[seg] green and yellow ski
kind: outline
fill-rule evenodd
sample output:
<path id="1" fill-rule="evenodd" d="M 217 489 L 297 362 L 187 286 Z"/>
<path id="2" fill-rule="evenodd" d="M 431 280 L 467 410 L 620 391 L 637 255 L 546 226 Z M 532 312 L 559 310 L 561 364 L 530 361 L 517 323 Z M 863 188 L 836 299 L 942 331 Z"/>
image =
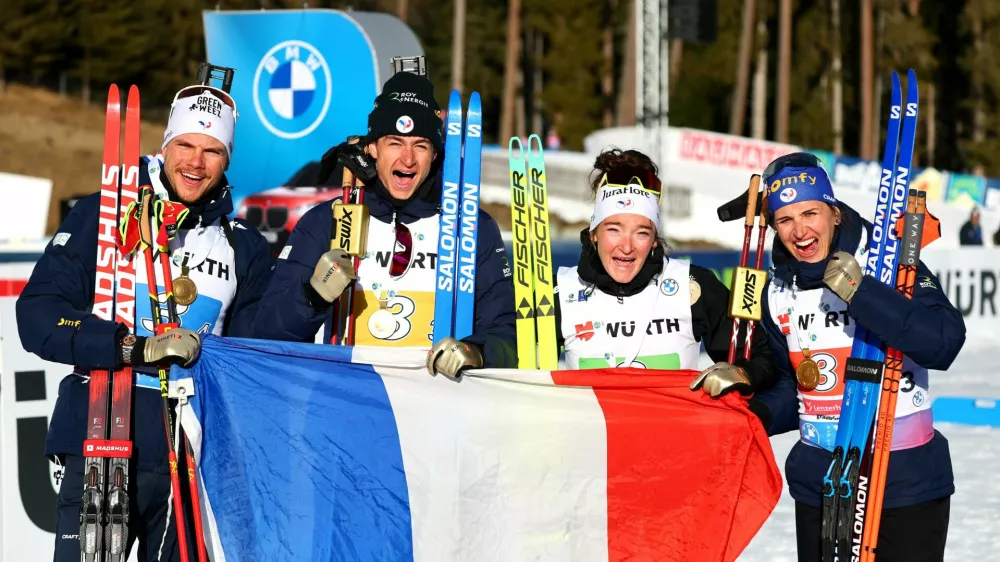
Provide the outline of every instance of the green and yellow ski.
<path id="1" fill-rule="evenodd" d="M 511 137 L 509 144 L 509 156 L 514 264 L 514 279 L 517 344 L 519 361 L 518 368 L 554 370 L 558 369 L 558 349 L 556 334 L 553 272 L 551 264 L 551 246 L 543 149 L 539 135 L 529 137 L 529 149 L 526 153 L 519 138 Z"/>
<path id="2" fill-rule="evenodd" d="M 531 227 L 532 255 L 534 266 L 533 288 L 535 309 L 535 316 L 539 361 L 539 368 L 545 370 L 558 370 L 558 349 L 556 337 L 556 327 L 550 227 L 547 203 L 547 186 L 545 170 L 543 145 L 540 137 L 536 133 L 529 136 L 528 169 L 530 192 L 529 214 Z"/>
<path id="3" fill-rule="evenodd" d="M 529 235 L 530 211 L 527 187 L 525 154 L 519 138 L 513 136 L 509 142 L 509 160 L 514 261 L 514 283 L 518 361 L 518 369 L 537 369 L 536 347 L 533 296 L 533 277 Z"/>

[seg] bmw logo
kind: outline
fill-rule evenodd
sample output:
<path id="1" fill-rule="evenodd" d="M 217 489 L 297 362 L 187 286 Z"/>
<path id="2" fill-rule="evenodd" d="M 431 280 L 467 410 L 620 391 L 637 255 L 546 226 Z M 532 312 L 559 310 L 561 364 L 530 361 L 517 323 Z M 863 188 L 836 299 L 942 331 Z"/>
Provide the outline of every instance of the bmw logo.
<path id="1" fill-rule="evenodd" d="M 781 201 L 785 203 L 789 203 L 795 199 L 797 195 L 797 191 L 791 187 L 789 187 L 781 192 L 779 196 Z"/>
<path id="2" fill-rule="evenodd" d="M 918 390 L 914 395 L 912 401 L 915 407 L 920 407 L 924 403 L 925 397 L 922 391 Z"/>
<path id="3" fill-rule="evenodd" d="M 671 296 L 677 293 L 679 286 L 678 282 L 672 278 L 668 278 L 661 283 L 660 289 L 662 293 L 666 296 Z"/>
<path id="4" fill-rule="evenodd" d="M 271 48 L 260 61 L 254 77 L 253 92 L 255 109 L 261 121 L 270 132 L 279 137 L 287 139 L 296 139 L 308 135 L 322 122 L 329 108 L 332 92 L 332 83 L 330 70 L 322 54 L 310 44 L 299 40 L 288 40 L 280 43 Z"/>

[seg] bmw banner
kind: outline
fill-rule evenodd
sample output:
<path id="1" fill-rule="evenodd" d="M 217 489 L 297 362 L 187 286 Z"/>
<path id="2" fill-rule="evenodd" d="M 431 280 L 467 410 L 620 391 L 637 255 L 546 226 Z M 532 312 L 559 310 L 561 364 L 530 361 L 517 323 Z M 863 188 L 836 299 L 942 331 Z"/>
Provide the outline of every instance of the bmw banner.
<path id="1" fill-rule="evenodd" d="M 307 163 L 319 160 L 326 150 L 353 134 L 366 134 L 367 116 L 382 85 L 389 78 L 391 57 L 423 55 L 423 51 L 415 35 L 403 22 L 389 14 L 306 9 L 301 10 L 233 11 L 204 11 L 203 15 L 208 61 L 212 64 L 236 69 L 231 92 L 237 104 L 238 113 L 233 160 L 227 173 L 236 205 L 247 195 L 282 185 Z"/>

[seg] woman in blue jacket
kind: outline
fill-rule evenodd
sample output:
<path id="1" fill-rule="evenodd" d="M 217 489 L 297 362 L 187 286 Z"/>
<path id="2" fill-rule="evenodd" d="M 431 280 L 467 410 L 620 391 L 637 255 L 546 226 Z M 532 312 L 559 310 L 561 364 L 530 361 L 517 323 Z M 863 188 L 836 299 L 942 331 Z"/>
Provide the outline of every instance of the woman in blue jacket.
<path id="1" fill-rule="evenodd" d="M 781 157 L 769 165 L 763 177 L 772 228 L 777 232 L 771 255 L 774 263 L 766 292 L 763 320 L 779 374 L 776 386 L 752 399 L 751 406 L 771 435 L 798 430 L 801 436 L 786 460 L 786 480 L 795 503 L 798 559 L 804 562 L 821 560 L 822 486 L 831 462 L 845 387 L 844 366 L 850 353 L 856 326 L 860 324 L 905 356 L 898 398 L 877 548 L 878 560 L 935 561 L 943 560 L 954 481 L 947 439 L 933 427 L 927 369 L 947 370 L 965 342 L 965 325 L 961 314 L 947 299 L 934 275 L 920 262 L 912 299 L 874 278 L 863 275 L 873 226 L 847 205 L 835 199 L 830 181 L 817 158 L 804 152 Z"/>

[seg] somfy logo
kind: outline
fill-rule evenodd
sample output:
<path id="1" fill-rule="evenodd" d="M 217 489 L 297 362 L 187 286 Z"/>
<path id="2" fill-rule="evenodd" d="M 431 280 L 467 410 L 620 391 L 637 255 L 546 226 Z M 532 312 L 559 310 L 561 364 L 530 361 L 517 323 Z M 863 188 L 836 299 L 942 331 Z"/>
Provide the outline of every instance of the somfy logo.
<path id="1" fill-rule="evenodd" d="M 310 44 L 295 39 L 274 45 L 262 58 L 255 73 L 253 87 L 254 105 L 260 120 L 269 131 L 282 138 L 295 139 L 308 135 L 320 124 L 328 111 L 332 94 L 332 83 L 330 70 L 322 54 Z"/>

